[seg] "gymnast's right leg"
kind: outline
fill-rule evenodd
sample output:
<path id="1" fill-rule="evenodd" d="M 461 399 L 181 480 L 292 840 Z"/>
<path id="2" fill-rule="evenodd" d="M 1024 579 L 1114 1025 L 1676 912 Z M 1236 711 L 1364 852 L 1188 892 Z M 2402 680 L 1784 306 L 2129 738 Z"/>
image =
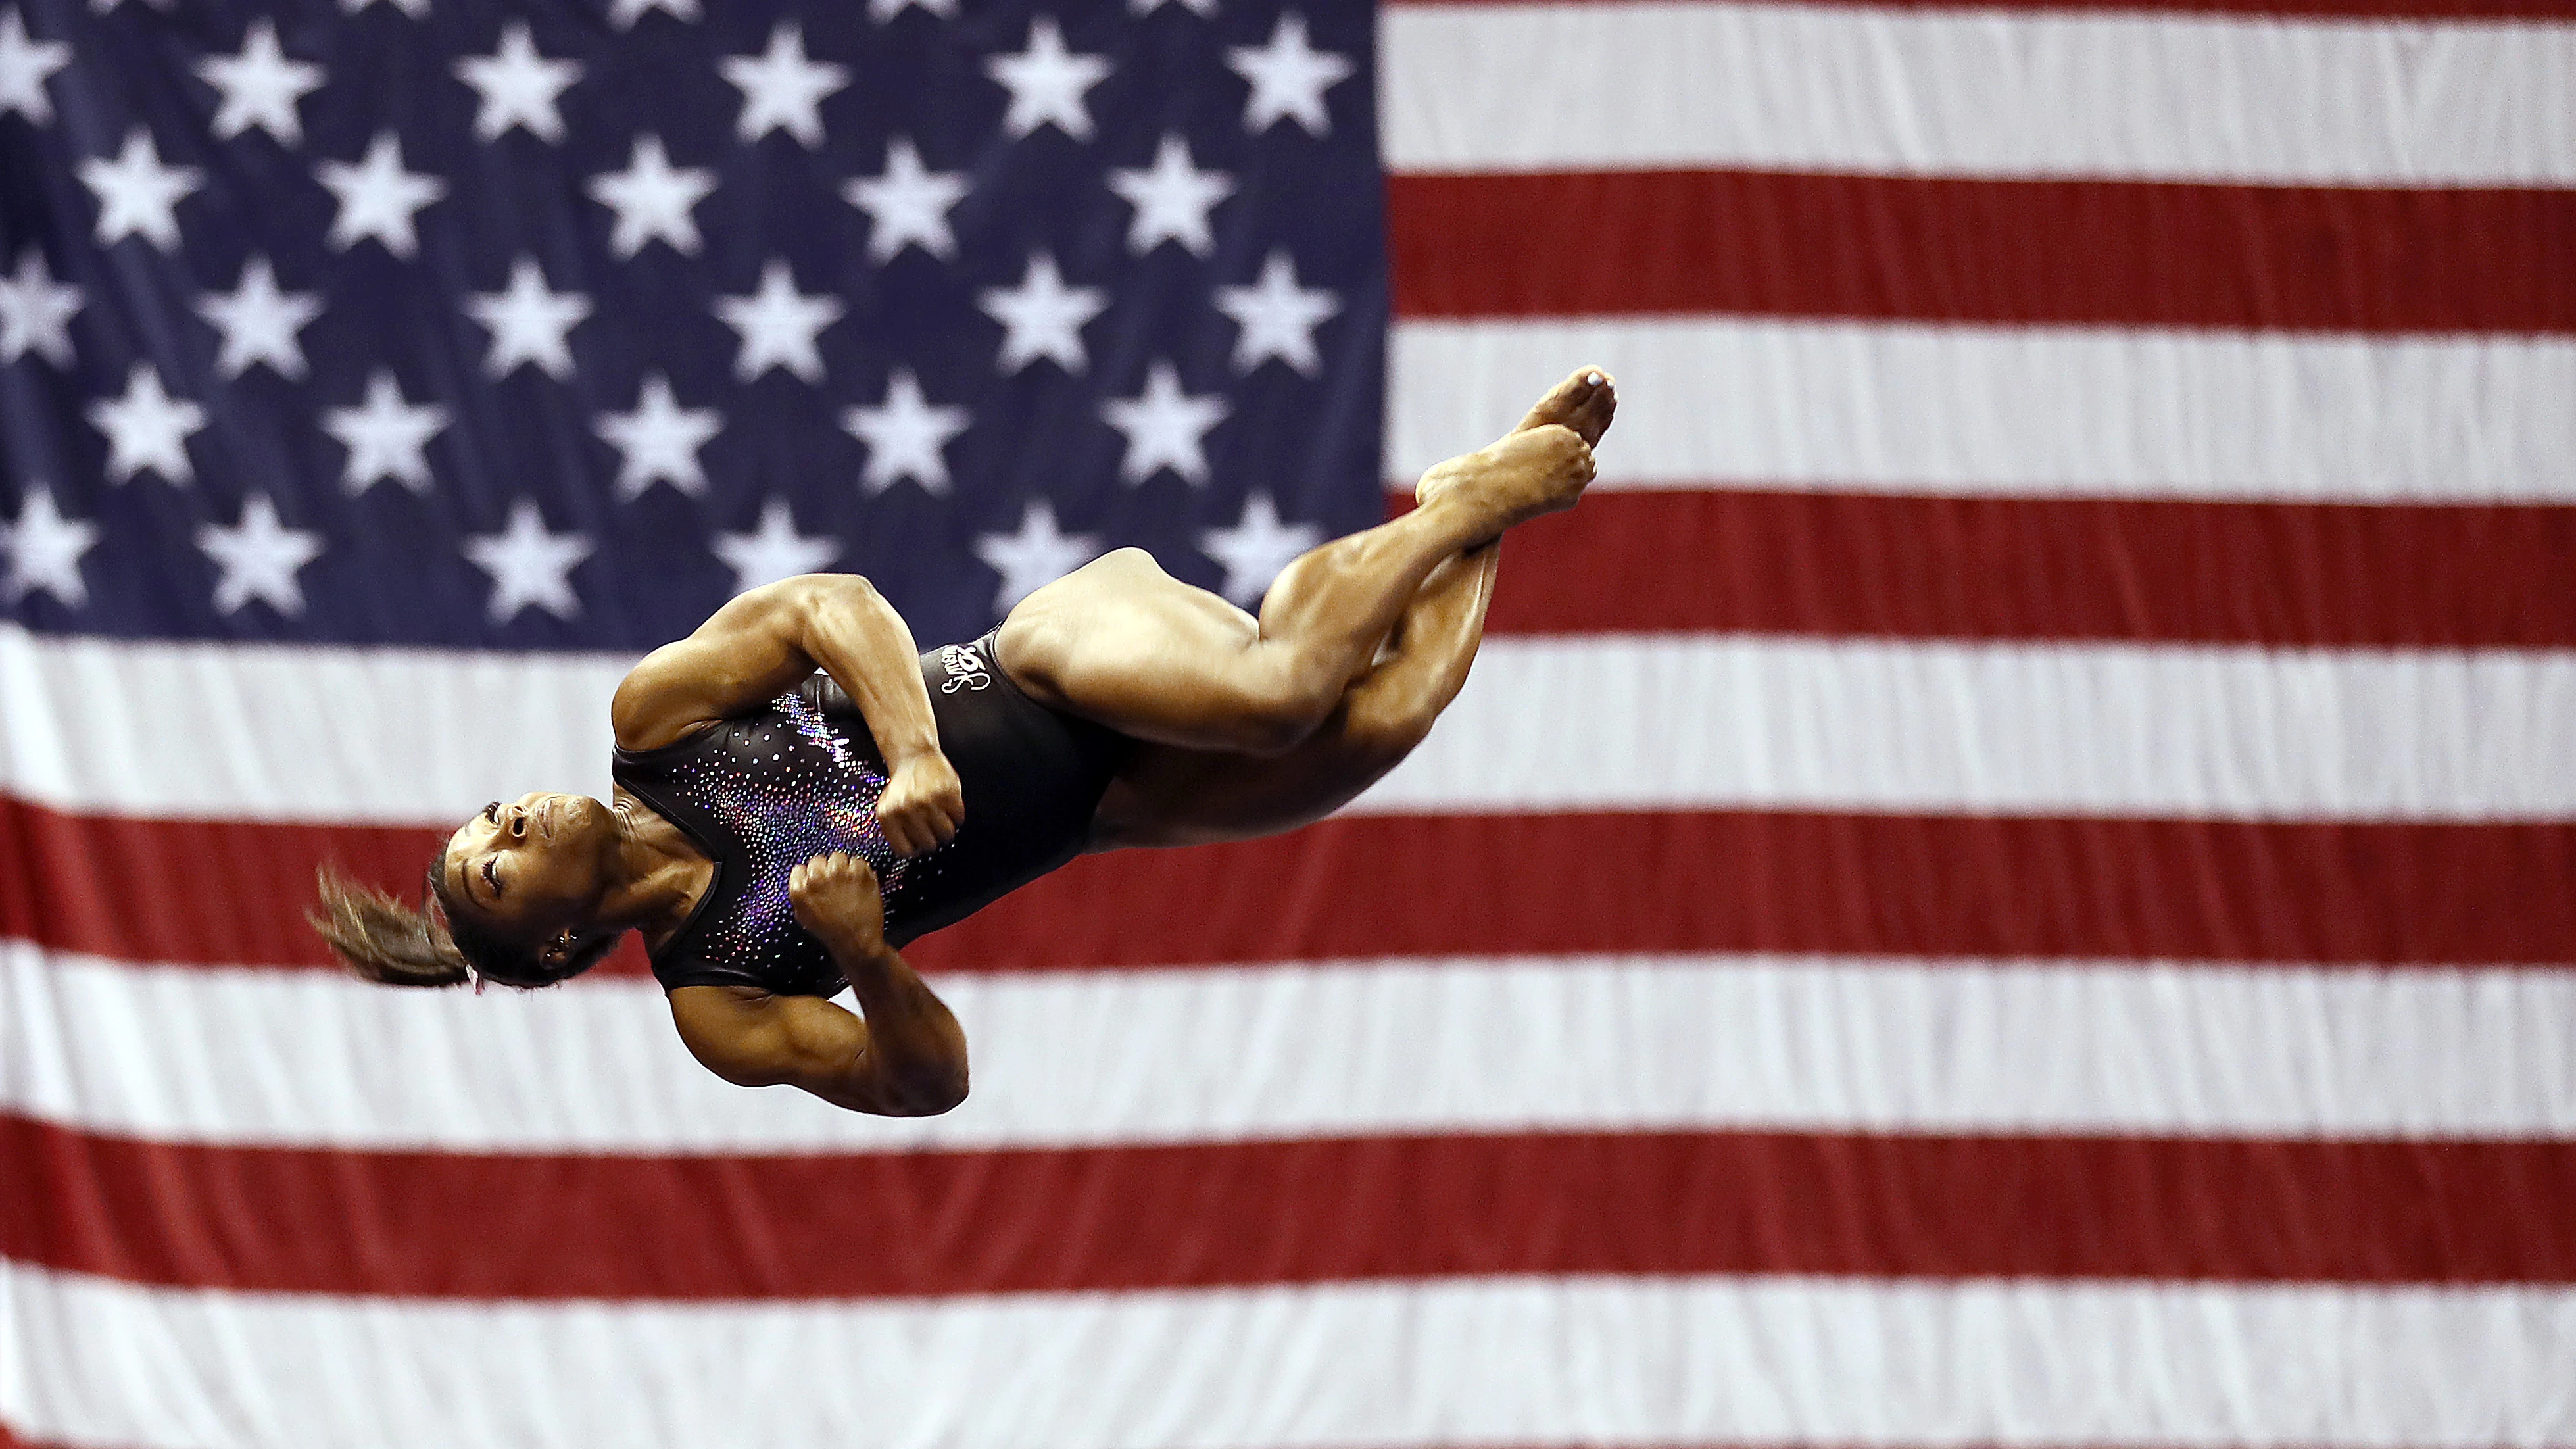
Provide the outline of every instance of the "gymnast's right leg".
<path id="1" fill-rule="evenodd" d="M 1522 430 L 1427 473 L 1415 510 L 1384 525 L 1333 541 L 1299 558 L 1273 583 L 1257 619 L 1212 593 L 1172 580 L 1141 550 L 1117 550 L 1030 595 L 1008 617 L 997 640 L 1003 669 L 1037 700 L 1150 743 L 1242 755 L 1277 756 L 1297 747 L 1337 712 L 1352 684 L 1365 674 L 1435 568 L 1525 520 L 1572 506 L 1594 471 L 1589 447 L 1574 429 L 1554 423 Z"/>

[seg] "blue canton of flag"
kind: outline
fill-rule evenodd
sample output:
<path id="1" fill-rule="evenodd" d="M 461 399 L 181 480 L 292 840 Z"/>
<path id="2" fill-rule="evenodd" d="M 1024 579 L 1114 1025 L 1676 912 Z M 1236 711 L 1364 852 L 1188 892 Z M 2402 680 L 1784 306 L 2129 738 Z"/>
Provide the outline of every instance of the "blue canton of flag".
<path id="1" fill-rule="evenodd" d="M 686 632 L 733 591 L 800 570 L 851 569 L 875 577 L 927 642 L 973 636 L 1029 590 L 1113 546 L 1143 545 L 1175 573 L 1249 604 L 1296 551 L 1379 519 L 1386 287 L 1369 7 L 1342 0 L 1133 0 L 1121 6 L 890 0 L 814 5 L 653 0 L 510 6 L 483 0 L 318 0 L 287 4 L 0 0 L 0 608 L 40 631 L 465 646 L 643 648 Z"/>

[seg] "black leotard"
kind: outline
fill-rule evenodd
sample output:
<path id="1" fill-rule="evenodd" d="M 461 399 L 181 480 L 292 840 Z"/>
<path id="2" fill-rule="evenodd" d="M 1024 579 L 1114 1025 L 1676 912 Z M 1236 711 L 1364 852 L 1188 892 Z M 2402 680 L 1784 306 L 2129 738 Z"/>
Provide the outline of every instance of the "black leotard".
<path id="1" fill-rule="evenodd" d="M 971 644 L 938 648 L 919 657 L 942 749 L 960 777 L 966 817 L 953 841 L 923 856 L 898 860 L 878 827 L 874 804 L 888 780 L 881 757 L 855 705 L 826 677 L 819 674 L 758 710 L 717 722 L 659 750 L 615 754 L 616 783 L 678 826 L 716 865 L 714 878 L 677 934 L 651 955 L 654 973 L 665 988 L 703 984 L 751 985 L 782 994 L 830 996 L 846 984 L 823 946 L 794 921 L 786 886 L 793 866 L 825 850 L 863 854 L 878 875 L 885 897 L 887 939 L 896 946 L 961 918 L 1070 859 L 1085 843 L 1094 809 L 1130 742 L 1103 727 L 1045 708 L 1029 698 L 995 665 L 991 634 Z"/>

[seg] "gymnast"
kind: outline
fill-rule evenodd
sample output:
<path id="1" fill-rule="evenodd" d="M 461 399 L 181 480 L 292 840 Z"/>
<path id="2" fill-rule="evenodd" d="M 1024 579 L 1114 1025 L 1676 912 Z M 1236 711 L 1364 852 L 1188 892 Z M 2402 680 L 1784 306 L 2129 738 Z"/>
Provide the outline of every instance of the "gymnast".
<path id="1" fill-rule="evenodd" d="M 983 639 L 919 654 L 904 621 L 862 577 L 808 574 L 746 592 L 633 668 L 612 697 L 614 801 L 547 792 L 489 805 L 454 832 L 430 870 L 421 909 L 326 869 L 313 925 L 350 970 L 382 984 L 547 986 L 584 972 L 630 930 L 641 931 L 682 1041 L 711 1072 L 741 1086 L 792 1084 L 851 1111 L 901 1116 L 946 1112 L 967 1094 L 967 1048 L 959 1023 L 897 950 L 1085 852 L 1245 839 L 1299 828 L 1345 804 L 1406 756 L 1462 686 L 1479 641 L 1506 528 L 1576 503 L 1616 404 L 1612 379 L 1586 368 L 1556 387 L 1501 441 L 1426 472 L 1407 515 L 1309 551 L 1279 574 L 1256 617 L 1167 575 L 1140 549 L 1117 550 L 1028 595 Z M 828 1000 L 848 986 L 858 1013 Z"/>

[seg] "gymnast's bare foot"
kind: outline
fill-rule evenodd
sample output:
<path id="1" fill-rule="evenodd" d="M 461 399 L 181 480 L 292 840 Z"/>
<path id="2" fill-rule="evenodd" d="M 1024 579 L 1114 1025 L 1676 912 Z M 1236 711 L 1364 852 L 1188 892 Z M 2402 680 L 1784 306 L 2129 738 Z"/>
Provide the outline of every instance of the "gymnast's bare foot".
<path id="1" fill-rule="evenodd" d="M 1595 472 L 1589 448 L 1605 433 L 1616 407 L 1615 383 L 1603 369 L 1579 369 L 1536 403 L 1512 433 L 1488 448 L 1434 465 L 1416 484 L 1417 507 L 1459 487 L 1500 488 L 1511 497 L 1496 499 L 1506 517 L 1502 527 L 1571 507 Z M 1555 428 L 1574 433 L 1572 455 L 1552 461 L 1544 455 L 1568 443 L 1561 435 L 1545 445 L 1537 441 Z M 1527 473 L 1534 468 L 1550 480 L 1534 484 L 1532 475 L 1508 483 L 1495 468 L 1507 459 L 1513 464 L 1501 473 Z"/>
<path id="2" fill-rule="evenodd" d="M 1571 428 L 1560 424 L 1546 424 L 1513 432 L 1485 448 L 1436 465 L 1417 486 L 1418 507 L 1449 505 L 1472 509 L 1490 531 L 1481 534 L 1477 545 L 1526 520 L 1572 508 L 1596 472 L 1591 450 Z"/>

